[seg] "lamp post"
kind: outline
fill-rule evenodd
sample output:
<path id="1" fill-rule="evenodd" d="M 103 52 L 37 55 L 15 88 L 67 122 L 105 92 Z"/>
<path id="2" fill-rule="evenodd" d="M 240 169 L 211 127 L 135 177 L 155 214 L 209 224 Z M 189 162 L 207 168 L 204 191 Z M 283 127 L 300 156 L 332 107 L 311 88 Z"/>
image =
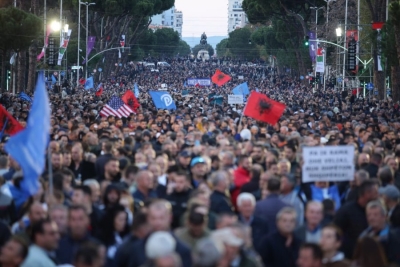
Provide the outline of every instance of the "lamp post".
<path id="1" fill-rule="evenodd" d="M 80 2 L 80 4 L 86 5 L 86 50 L 85 48 L 86 55 L 85 60 L 86 58 L 85 65 L 85 80 L 87 80 L 87 70 L 88 64 L 87 59 L 88 53 L 88 10 L 90 5 L 95 5 L 95 3 L 84 2 Z M 80 30 L 79 28 L 79 32 L 80 34 Z M 79 50 L 78 48 L 78 52 L 79 54 Z M 80 25 L 80 20 L 79 22 Z M 79 63 L 79 58 L 78 61 Z M 78 18 L 80 19 L 80 17 Z M 79 44 L 79 41 L 78 42 Z"/>
<path id="2" fill-rule="evenodd" d="M 336 28 L 336 31 L 337 41 L 339 41 L 339 39 L 342 35 L 342 29 L 340 25 Z M 340 66 L 340 56 L 338 48 L 337 51 L 338 49 L 337 56 L 338 54 L 337 59 L 338 63 L 339 62 L 337 70 Z M 344 75 L 342 78 L 343 82 L 344 80 Z M 344 91 L 344 87 L 343 85 L 343 89 Z M 344 66 L 344 63 L 343 64 Z M 344 83 L 343 84 L 344 86 Z"/>

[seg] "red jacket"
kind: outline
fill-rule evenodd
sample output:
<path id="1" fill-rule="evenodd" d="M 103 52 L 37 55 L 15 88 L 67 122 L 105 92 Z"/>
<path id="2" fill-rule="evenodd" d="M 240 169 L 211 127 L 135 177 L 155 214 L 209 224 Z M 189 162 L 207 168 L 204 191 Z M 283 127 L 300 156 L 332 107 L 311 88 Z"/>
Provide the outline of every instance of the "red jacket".
<path id="1" fill-rule="evenodd" d="M 250 172 L 247 170 L 241 167 L 238 167 L 234 172 L 234 188 L 231 193 L 231 197 L 232 203 L 233 204 L 235 208 L 237 208 L 236 204 L 236 200 L 239 194 L 240 194 L 241 188 L 242 186 L 250 181 Z"/>

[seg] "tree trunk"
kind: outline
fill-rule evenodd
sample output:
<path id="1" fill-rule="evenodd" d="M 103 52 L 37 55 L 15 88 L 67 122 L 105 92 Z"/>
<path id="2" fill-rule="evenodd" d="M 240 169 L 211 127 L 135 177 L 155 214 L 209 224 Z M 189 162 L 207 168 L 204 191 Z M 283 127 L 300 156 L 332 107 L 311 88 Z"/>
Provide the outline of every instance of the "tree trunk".
<path id="1" fill-rule="evenodd" d="M 373 77 L 375 87 L 378 92 L 378 95 L 379 99 L 384 99 L 385 97 L 386 92 L 385 83 L 385 73 L 382 71 L 377 71 L 377 67 L 376 69 L 375 67 Z"/>
<path id="2" fill-rule="evenodd" d="M 20 92 L 25 91 L 25 87 L 26 67 L 26 51 L 20 51 L 17 63 L 17 70 L 16 89 L 16 93 Z"/>
<path id="3" fill-rule="evenodd" d="M 29 92 L 33 91 L 35 84 L 36 75 L 37 53 L 37 43 L 35 40 L 32 45 L 29 48 L 29 59 L 28 76 L 28 80 L 27 84 L 26 91 Z"/>
<path id="4" fill-rule="evenodd" d="M 393 102 L 395 102 L 400 101 L 400 66 L 392 66 L 391 69 L 391 76 L 392 84 L 391 88 L 392 92 L 392 96 Z"/>

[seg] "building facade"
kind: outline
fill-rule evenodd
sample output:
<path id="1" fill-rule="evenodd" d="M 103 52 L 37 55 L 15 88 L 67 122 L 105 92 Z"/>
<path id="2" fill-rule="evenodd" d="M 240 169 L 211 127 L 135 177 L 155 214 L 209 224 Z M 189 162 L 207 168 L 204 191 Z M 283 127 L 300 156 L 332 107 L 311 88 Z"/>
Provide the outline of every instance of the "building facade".
<path id="1" fill-rule="evenodd" d="M 156 15 L 151 18 L 152 20 L 151 24 L 150 24 L 149 28 L 155 30 L 155 29 L 164 28 L 171 28 L 178 32 L 179 36 L 182 37 L 183 14 L 182 11 L 178 10 L 174 7 L 170 8 L 172 9 L 167 10 L 160 14 Z"/>
<path id="2" fill-rule="evenodd" d="M 242 4 L 243 0 L 228 0 L 228 34 L 238 28 L 241 28 L 245 26 L 248 22 L 247 16 L 246 15 L 242 7 Z"/>

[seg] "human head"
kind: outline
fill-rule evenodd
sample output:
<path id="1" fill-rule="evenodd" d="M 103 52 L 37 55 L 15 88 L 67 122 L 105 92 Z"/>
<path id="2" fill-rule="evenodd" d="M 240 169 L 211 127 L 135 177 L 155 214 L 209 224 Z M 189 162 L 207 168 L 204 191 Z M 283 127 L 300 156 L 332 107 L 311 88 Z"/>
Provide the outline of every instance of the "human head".
<path id="1" fill-rule="evenodd" d="M 288 173 L 281 176 L 281 185 L 280 189 L 282 194 L 287 194 L 293 191 L 293 190 L 296 185 L 296 180 L 293 174 L 289 173 Z"/>
<path id="2" fill-rule="evenodd" d="M 355 248 L 353 256 L 354 261 L 356 261 L 359 266 L 386 266 L 388 265 L 383 247 L 379 241 L 372 237 L 367 236 L 359 239 Z"/>
<path id="3" fill-rule="evenodd" d="M 73 239 L 81 240 L 87 233 L 87 230 L 90 223 L 89 217 L 87 211 L 83 206 L 78 205 L 74 205 L 69 207 L 68 222 L 68 227 L 71 235 Z"/>
<path id="4" fill-rule="evenodd" d="M 208 211 L 206 207 L 203 207 L 199 206 L 197 207 L 193 207 L 189 212 L 188 218 L 187 221 L 187 225 L 190 235 L 196 238 L 201 237 L 204 232 L 204 230 L 207 226 L 208 218 Z"/>
<path id="5" fill-rule="evenodd" d="M 238 162 L 239 166 L 248 171 L 252 170 L 251 169 L 252 163 L 252 159 L 248 156 L 241 156 L 240 158 L 239 156 Z"/>
<path id="6" fill-rule="evenodd" d="M 291 144 L 287 144 L 286 146 L 285 144 L 284 151 L 286 159 L 290 161 L 291 162 L 295 161 L 297 148 L 295 145 Z"/>
<path id="7" fill-rule="evenodd" d="M 267 189 L 270 194 L 279 194 L 280 192 L 281 183 L 279 179 L 277 178 L 270 178 L 267 183 Z"/>
<path id="8" fill-rule="evenodd" d="M 240 193 L 237 199 L 237 205 L 240 215 L 247 219 L 251 218 L 252 214 L 253 215 L 255 208 L 256 200 L 253 194 L 249 193 Z"/>
<path id="9" fill-rule="evenodd" d="M 178 171 L 175 175 L 173 179 L 174 185 L 175 183 L 174 191 L 177 192 L 183 192 L 189 188 L 190 184 L 190 179 L 187 174 L 183 171 Z"/>
<path id="10" fill-rule="evenodd" d="M 104 266 L 105 258 L 104 252 L 102 252 L 102 248 L 103 246 L 94 242 L 90 241 L 88 241 L 78 247 L 74 257 L 73 263 L 75 267 L 100 267 Z"/>
<path id="11" fill-rule="evenodd" d="M 285 207 L 279 211 L 276 218 L 276 222 L 278 230 L 282 235 L 287 235 L 292 234 L 295 228 L 296 224 L 296 212 L 293 208 L 289 207 Z"/>
<path id="12" fill-rule="evenodd" d="M 68 212 L 67 208 L 63 205 L 54 205 L 56 206 L 52 206 L 49 212 L 49 215 L 50 219 L 56 223 L 60 234 L 66 234 L 68 226 Z"/>
<path id="13" fill-rule="evenodd" d="M 368 203 L 366 207 L 366 212 L 368 224 L 373 230 L 378 231 L 382 230 L 385 226 L 386 222 L 386 216 L 387 214 L 386 209 L 379 200 L 375 200 Z"/>
<path id="14" fill-rule="evenodd" d="M 307 203 L 305 212 L 305 216 L 307 224 L 311 226 L 316 227 L 320 224 L 323 218 L 323 206 L 321 202 L 315 201 L 311 201 Z"/>
<path id="15" fill-rule="evenodd" d="M 193 176 L 196 177 L 200 178 L 206 175 L 207 171 L 206 161 L 201 157 L 196 157 L 192 159 L 190 164 L 190 168 Z"/>
<path id="16" fill-rule="evenodd" d="M 378 199 L 379 196 L 378 191 L 378 183 L 374 180 L 367 180 L 363 182 L 362 182 L 359 188 L 358 193 L 358 203 L 362 206 L 366 206 L 368 202 Z"/>
<path id="17" fill-rule="evenodd" d="M 299 256 L 297 260 L 297 266 L 300 267 L 322 267 L 323 252 L 320 247 L 316 244 L 312 243 L 306 243 L 301 246 L 299 252 Z"/>
<path id="18" fill-rule="evenodd" d="M 287 159 L 281 159 L 278 163 L 278 171 L 280 175 L 283 175 L 289 173 L 291 170 L 291 162 Z"/>
<path id="19" fill-rule="evenodd" d="M 113 157 L 112 157 L 108 159 L 104 165 L 105 178 L 111 180 L 109 181 L 114 181 L 114 180 L 120 172 L 119 161 L 117 158 Z"/>
<path id="20" fill-rule="evenodd" d="M 154 187 L 154 179 L 153 174 L 149 171 L 143 170 L 138 172 L 136 180 L 138 189 L 141 191 L 146 192 L 153 189 Z"/>
<path id="21" fill-rule="evenodd" d="M 58 170 L 62 168 L 63 158 L 62 159 L 62 154 L 59 152 L 53 152 L 51 155 L 51 161 L 53 169 Z"/>
<path id="22" fill-rule="evenodd" d="M 153 231 L 169 231 L 171 222 L 172 220 L 171 204 L 167 201 L 163 200 L 156 200 L 155 202 L 151 203 L 148 209 L 147 217 L 148 223 Z"/>
<path id="23" fill-rule="evenodd" d="M 100 186 L 99 182 L 95 179 L 88 179 L 83 182 L 84 187 L 85 186 L 87 186 L 90 188 L 91 192 L 91 199 L 92 203 L 97 203 L 100 199 L 101 192 L 100 191 Z"/>
<path id="24" fill-rule="evenodd" d="M 82 185 L 84 186 L 75 186 L 73 192 L 72 199 L 71 197 L 72 204 L 77 205 L 82 205 L 86 207 L 91 206 L 92 202 L 91 201 L 91 190 L 89 186 Z"/>
<path id="25" fill-rule="evenodd" d="M 337 251 L 338 251 L 341 245 L 343 235 L 341 229 L 336 226 L 332 224 L 324 227 L 321 232 L 320 245 L 323 251 L 328 254 L 332 254 Z"/>
<path id="26" fill-rule="evenodd" d="M 28 255 L 28 251 L 29 245 L 27 241 L 21 237 L 17 236 L 13 236 L 12 238 L 5 243 L 1 250 L 0 259 L 0 263 L 4 266 L 20 266 L 27 256 Z"/>
<path id="27" fill-rule="evenodd" d="M 228 173 L 225 171 L 217 171 L 212 173 L 209 179 L 214 190 L 220 191 L 221 192 L 225 192 L 229 185 L 229 180 Z"/>
<path id="28" fill-rule="evenodd" d="M 36 222 L 35 222 L 31 225 L 31 229 L 30 238 L 33 243 L 47 251 L 52 251 L 56 249 L 58 245 L 59 238 L 59 234 L 56 223 L 52 221 L 49 219 L 43 219 Z"/>
<path id="29" fill-rule="evenodd" d="M 46 212 L 40 202 L 35 201 L 30 205 L 28 215 L 31 224 L 32 223 L 37 222 L 42 220 L 42 219 L 46 218 Z"/>

